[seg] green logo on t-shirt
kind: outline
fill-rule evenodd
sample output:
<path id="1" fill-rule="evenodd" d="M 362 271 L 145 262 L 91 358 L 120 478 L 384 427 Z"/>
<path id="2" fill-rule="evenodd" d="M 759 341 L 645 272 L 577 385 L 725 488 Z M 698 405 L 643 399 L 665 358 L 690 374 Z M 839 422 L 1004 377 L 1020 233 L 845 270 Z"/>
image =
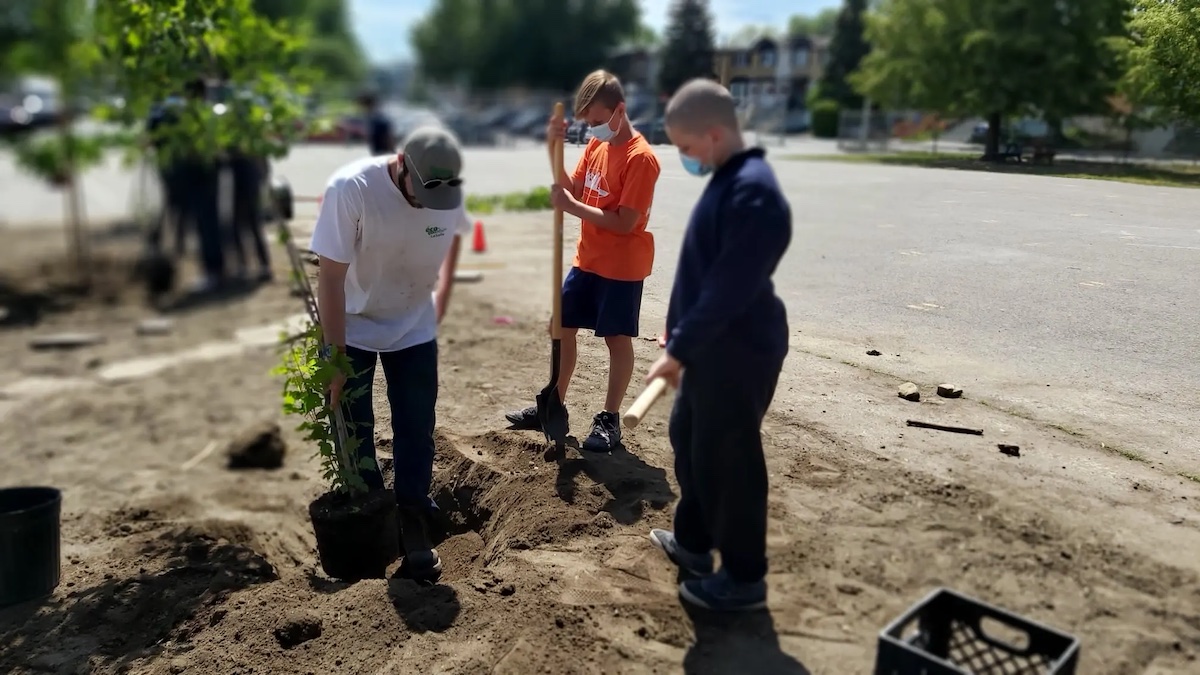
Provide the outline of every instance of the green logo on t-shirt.
<path id="1" fill-rule="evenodd" d="M 434 238 L 442 236 L 446 233 L 446 230 L 447 229 L 435 226 L 430 226 L 425 229 L 426 234 L 431 238 Z"/>

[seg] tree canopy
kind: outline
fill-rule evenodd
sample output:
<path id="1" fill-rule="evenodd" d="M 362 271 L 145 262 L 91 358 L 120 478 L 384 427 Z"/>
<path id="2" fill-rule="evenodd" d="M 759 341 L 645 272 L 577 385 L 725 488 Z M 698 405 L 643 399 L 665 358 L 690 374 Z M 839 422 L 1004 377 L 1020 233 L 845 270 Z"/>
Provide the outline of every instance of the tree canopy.
<path id="1" fill-rule="evenodd" d="M 989 139 L 987 152 L 994 155 L 999 124 L 1002 116 L 1032 113 L 1058 118 L 1108 109 L 1108 99 L 1123 74 L 1122 63 L 1128 35 L 1127 0 L 884 0 L 868 15 L 866 37 L 872 48 L 853 80 L 860 91 L 886 106 L 914 108 L 945 114 L 984 114 L 992 120 L 993 137 Z"/>
<path id="2" fill-rule="evenodd" d="M 862 60 L 870 52 L 870 46 L 866 41 L 864 35 L 864 19 L 868 4 L 867 0 L 846 0 L 841 10 L 834 14 L 834 29 L 829 48 L 829 54 L 818 88 L 818 97 L 835 101 L 843 108 L 859 108 L 862 104 L 862 97 L 852 87 L 849 81 L 849 76 L 857 70 Z"/>
<path id="3" fill-rule="evenodd" d="M 834 35 L 840 12 L 837 8 L 825 8 L 815 15 L 793 15 L 788 21 L 788 35 L 822 36 L 826 37 Z"/>
<path id="4" fill-rule="evenodd" d="M 218 154 L 234 148 L 254 155 L 282 155 L 304 112 L 299 96 L 306 93 L 310 73 L 296 66 L 297 56 L 306 43 L 285 24 L 275 22 L 256 12 L 250 0 L 207 0 L 203 2 L 164 3 L 155 6 L 136 0 L 113 0 L 97 5 L 94 37 L 109 78 L 125 96 L 124 120 L 144 120 L 166 99 L 183 95 L 186 84 L 198 78 L 221 78 L 230 86 L 223 108 L 214 109 L 213 101 L 184 101 L 176 108 L 180 122 L 157 130 L 161 160 L 178 153 L 215 159 Z"/>
<path id="5" fill-rule="evenodd" d="M 1131 23 L 1133 42 L 1129 55 L 1129 67 L 1126 89 L 1135 103 L 1154 108 L 1164 120 L 1200 123 L 1200 0 L 1177 0 L 1170 2 L 1159 0 L 1136 0 Z"/>
<path id="6" fill-rule="evenodd" d="M 675 0 L 671 6 L 662 49 L 658 83 L 661 94 L 671 95 L 682 85 L 691 79 L 712 76 L 715 46 L 713 19 L 706 0 Z"/>
<path id="7" fill-rule="evenodd" d="M 599 67 L 613 48 L 637 38 L 641 32 L 640 9 L 636 0 L 581 0 L 569 3 L 558 0 L 435 0 L 432 10 L 412 29 L 411 40 L 423 74 L 434 82 L 466 84 L 481 90 L 495 90 L 515 86 L 566 91 L 574 88 L 587 73 Z"/>
<path id="8" fill-rule="evenodd" d="M 366 58 L 351 25 L 346 0 L 253 0 L 254 9 L 267 19 L 302 28 L 308 38 L 297 54 L 301 61 L 328 81 L 358 84 L 366 77 L 368 69 Z"/>

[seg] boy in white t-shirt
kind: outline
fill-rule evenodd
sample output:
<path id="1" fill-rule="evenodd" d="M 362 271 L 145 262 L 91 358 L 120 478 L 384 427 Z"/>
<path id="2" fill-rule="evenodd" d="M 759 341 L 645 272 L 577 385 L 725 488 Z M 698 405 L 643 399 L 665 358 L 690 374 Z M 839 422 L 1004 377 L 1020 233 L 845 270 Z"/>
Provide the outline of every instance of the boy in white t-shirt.
<path id="1" fill-rule="evenodd" d="M 374 418 L 371 392 L 377 362 L 382 364 L 392 421 L 396 502 L 400 508 L 400 535 L 405 557 L 402 571 L 417 579 L 437 579 L 442 566 L 429 534 L 429 521 L 437 507 L 429 496 L 434 458 L 435 407 L 438 387 L 436 330 L 446 310 L 463 235 L 471 229 L 463 204 L 460 148 L 450 132 L 431 127 L 414 130 L 404 142 L 401 154 L 359 160 L 338 170 L 328 182 L 310 247 L 320 260 L 318 302 L 325 338 L 331 347 L 345 352 L 357 374 L 348 381 L 335 381 L 330 388 L 331 402 L 340 406 L 343 390 L 367 390 L 343 408 L 358 440 L 360 456 L 370 458 L 372 468 L 361 473 L 370 488 L 383 489 L 383 477 L 375 461 Z"/>

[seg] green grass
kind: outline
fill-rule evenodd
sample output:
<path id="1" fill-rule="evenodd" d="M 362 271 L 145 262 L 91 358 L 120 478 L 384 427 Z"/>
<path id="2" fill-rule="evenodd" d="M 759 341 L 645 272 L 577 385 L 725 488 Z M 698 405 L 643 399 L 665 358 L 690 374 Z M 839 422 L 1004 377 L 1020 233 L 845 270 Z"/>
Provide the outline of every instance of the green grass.
<path id="1" fill-rule="evenodd" d="M 549 188 L 539 187 L 526 192 L 516 192 L 505 194 L 483 195 L 467 195 L 466 200 L 466 210 L 473 215 L 489 215 L 499 211 L 518 212 L 538 211 L 551 209 Z"/>
<path id="2" fill-rule="evenodd" d="M 1184 478 L 1193 482 L 1200 483 L 1200 474 L 1196 474 L 1184 472 L 1178 474 L 1183 478 Z"/>
<path id="3" fill-rule="evenodd" d="M 904 151 L 893 153 L 853 153 L 830 155 L 790 155 L 787 159 L 805 161 L 831 161 L 849 163 L 868 163 L 889 165 L 962 170 L 998 173 L 1053 176 L 1057 177 L 1102 180 L 1148 185 L 1196 188 L 1200 187 L 1200 167 L 1171 165 L 1124 164 L 1056 159 L 1054 165 L 1009 162 L 1001 163 L 979 161 L 979 154 Z"/>

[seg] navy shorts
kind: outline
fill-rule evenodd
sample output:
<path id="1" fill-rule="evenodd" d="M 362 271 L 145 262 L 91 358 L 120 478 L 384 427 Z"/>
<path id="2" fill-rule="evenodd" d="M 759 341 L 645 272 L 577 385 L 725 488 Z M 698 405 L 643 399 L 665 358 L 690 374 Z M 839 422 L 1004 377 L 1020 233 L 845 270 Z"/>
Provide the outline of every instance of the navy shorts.
<path id="1" fill-rule="evenodd" d="M 563 282 L 562 315 L 562 326 L 566 328 L 594 330 L 596 337 L 624 336 L 637 337 L 639 324 L 640 308 L 644 282 L 608 279 L 573 266 Z"/>

